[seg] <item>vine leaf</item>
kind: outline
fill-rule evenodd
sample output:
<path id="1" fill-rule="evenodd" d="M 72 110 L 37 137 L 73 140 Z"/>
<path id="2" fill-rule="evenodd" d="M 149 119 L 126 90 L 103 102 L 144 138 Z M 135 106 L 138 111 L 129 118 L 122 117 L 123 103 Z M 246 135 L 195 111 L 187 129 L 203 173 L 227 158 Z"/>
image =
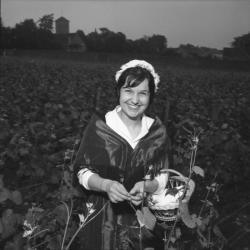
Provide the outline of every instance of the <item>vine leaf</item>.
<path id="1" fill-rule="evenodd" d="M 4 239 L 6 238 L 15 232 L 16 224 L 16 218 L 15 214 L 14 214 L 12 209 L 5 209 L 2 215 L 2 224 L 3 228 L 2 237 Z"/>
<path id="2" fill-rule="evenodd" d="M 47 247 L 49 250 L 60 249 L 61 245 L 62 239 L 61 235 L 57 235 L 56 237 L 52 237 L 46 236 L 46 241 L 47 239 L 48 243 Z"/>
<path id="3" fill-rule="evenodd" d="M 170 241 L 173 243 L 175 243 L 177 239 L 175 238 L 177 237 L 172 236 L 171 238 L 170 236 Z"/>
<path id="4" fill-rule="evenodd" d="M 206 238 L 202 233 L 198 227 L 197 230 L 196 229 L 198 236 L 199 234 L 199 239 L 198 237 L 200 244 L 201 244 L 203 248 L 208 248 L 209 244 L 207 239 Z"/>
<path id="5" fill-rule="evenodd" d="M 226 241 L 226 239 L 220 229 L 217 225 L 214 225 L 213 230 L 213 231 L 216 236 L 224 241 Z"/>
<path id="6" fill-rule="evenodd" d="M 66 224 L 67 216 L 67 210 L 64 205 L 60 205 L 56 207 L 53 212 L 54 213 L 59 224 L 63 226 Z"/>
<path id="7" fill-rule="evenodd" d="M 194 173 L 199 175 L 203 177 L 205 176 L 204 170 L 198 166 L 194 166 L 192 170 L 193 170 Z"/>
<path id="8" fill-rule="evenodd" d="M 175 237 L 178 239 L 180 239 L 181 235 L 182 235 L 181 230 L 178 226 L 175 231 Z"/>
<path id="9" fill-rule="evenodd" d="M 0 203 L 1 203 L 5 201 L 11 197 L 11 193 L 7 188 L 4 188 L 0 189 Z"/>
<path id="10" fill-rule="evenodd" d="M 17 190 L 13 191 L 12 191 L 10 199 L 17 205 L 21 205 L 23 201 L 22 196 L 22 194 Z"/>
<path id="11" fill-rule="evenodd" d="M 210 217 L 208 216 L 204 218 L 199 217 L 198 218 L 196 214 L 194 214 L 193 218 L 196 224 L 200 231 L 204 232 L 207 228 L 209 224 L 210 220 Z"/>
<path id="12" fill-rule="evenodd" d="M 188 205 L 188 203 L 186 202 L 180 202 L 179 206 L 180 214 L 181 218 L 185 225 L 189 228 L 194 228 L 196 227 L 196 223 L 195 222 L 192 218 L 189 212 Z"/>
<path id="13" fill-rule="evenodd" d="M 23 244 L 23 240 L 21 235 L 15 235 L 13 239 L 11 240 L 13 241 L 8 241 L 5 245 L 4 250 L 19 250 L 24 248 L 22 248 Z"/>

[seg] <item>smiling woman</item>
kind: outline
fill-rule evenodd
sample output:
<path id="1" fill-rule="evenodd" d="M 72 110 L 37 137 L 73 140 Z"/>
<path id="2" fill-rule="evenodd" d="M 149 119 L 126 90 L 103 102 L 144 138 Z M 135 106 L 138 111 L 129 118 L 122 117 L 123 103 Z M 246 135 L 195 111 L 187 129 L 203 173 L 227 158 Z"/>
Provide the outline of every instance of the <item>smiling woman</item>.
<path id="1" fill-rule="evenodd" d="M 84 249 L 117 249 L 130 250 L 153 246 L 156 242 L 153 233 L 139 225 L 135 211 L 141 208 L 146 193 L 157 194 L 165 188 L 167 180 L 166 175 L 161 175 L 160 170 L 168 168 L 167 146 L 168 141 L 165 127 L 157 117 L 153 118 L 146 116 L 145 112 L 152 102 L 159 83 L 159 77 L 151 64 L 141 60 L 133 60 L 122 66 L 116 74 L 116 88 L 118 100 L 118 105 L 114 110 L 107 112 L 104 118 L 94 114 L 84 133 L 74 166 L 77 181 L 83 191 L 96 205 L 96 211 L 102 211 L 93 224 L 89 224 L 83 232 L 84 242 Z"/>
<path id="2" fill-rule="evenodd" d="M 120 91 L 120 104 L 121 108 L 118 114 L 122 120 L 126 125 L 130 133 L 132 138 L 136 138 L 140 132 L 141 128 L 140 120 L 149 105 L 150 97 L 149 89 L 148 84 L 149 84 L 147 79 L 145 79 L 139 86 L 131 88 L 132 87 L 122 87 Z"/>

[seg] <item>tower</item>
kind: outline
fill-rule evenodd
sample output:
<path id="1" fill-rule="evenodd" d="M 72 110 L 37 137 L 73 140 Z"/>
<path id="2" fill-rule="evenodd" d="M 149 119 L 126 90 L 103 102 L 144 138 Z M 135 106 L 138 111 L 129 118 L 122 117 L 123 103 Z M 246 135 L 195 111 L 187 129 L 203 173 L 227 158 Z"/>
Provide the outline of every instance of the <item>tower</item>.
<path id="1" fill-rule="evenodd" d="M 67 18 L 61 17 L 55 20 L 56 31 L 56 34 L 69 34 L 69 20 L 65 19 Z"/>

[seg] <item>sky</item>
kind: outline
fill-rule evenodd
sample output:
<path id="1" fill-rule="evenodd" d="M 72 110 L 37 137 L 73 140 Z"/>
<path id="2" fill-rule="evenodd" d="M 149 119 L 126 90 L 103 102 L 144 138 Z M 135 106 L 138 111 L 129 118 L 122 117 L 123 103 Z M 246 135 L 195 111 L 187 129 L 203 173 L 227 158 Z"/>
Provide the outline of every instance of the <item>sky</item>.
<path id="1" fill-rule="evenodd" d="M 1 15 L 4 26 L 12 27 L 26 19 L 32 19 L 36 21 L 44 15 L 54 13 L 54 20 L 64 15 L 70 22 L 70 33 L 80 29 L 86 34 L 100 28 L 105 27 L 114 32 L 121 32 L 125 34 L 127 38 L 133 40 L 156 34 L 166 36 L 168 43 L 168 47 L 177 47 L 181 44 L 192 44 L 196 46 L 202 46 L 220 49 L 224 47 L 229 47 L 234 38 L 250 32 L 250 0 L 157 0 L 85 0 L 1 0 Z"/>

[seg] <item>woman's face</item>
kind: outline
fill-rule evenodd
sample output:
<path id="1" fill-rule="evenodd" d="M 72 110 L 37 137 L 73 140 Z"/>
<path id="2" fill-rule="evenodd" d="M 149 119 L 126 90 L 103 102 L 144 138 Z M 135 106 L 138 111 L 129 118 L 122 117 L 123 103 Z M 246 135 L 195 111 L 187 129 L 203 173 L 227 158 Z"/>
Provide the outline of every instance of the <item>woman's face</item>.
<path id="1" fill-rule="evenodd" d="M 124 115 L 128 118 L 134 120 L 140 119 L 149 105 L 150 99 L 150 95 L 148 79 L 145 79 L 142 83 L 135 87 L 122 87 L 120 91 L 120 98 L 119 100 L 121 108 L 122 115 Z"/>

